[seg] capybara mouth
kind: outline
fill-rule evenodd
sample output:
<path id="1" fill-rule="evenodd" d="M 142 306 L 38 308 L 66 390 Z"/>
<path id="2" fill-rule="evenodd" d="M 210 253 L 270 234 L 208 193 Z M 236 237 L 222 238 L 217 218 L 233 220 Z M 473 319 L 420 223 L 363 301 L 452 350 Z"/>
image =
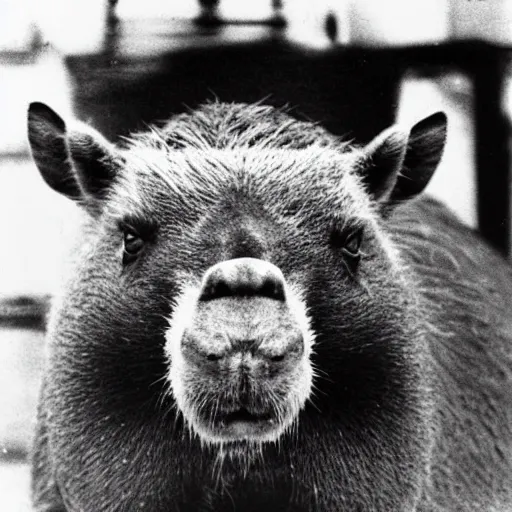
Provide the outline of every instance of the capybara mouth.
<path id="1" fill-rule="evenodd" d="M 206 410 L 200 410 L 196 411 L 195 419 L 193 424 L 195 429 L 207 440 L 221 442 L 254 441 L 258 442 L 275 439 L 282 428 L 279 416 L 272 408 L 255 410 L 244 406 L 236 406 L 238 408 L 227 411 L 218 411 L 213 415 Z"/>
<path id="2" fill-rule="evenodd" d="M 269 413 L 253 413 L 245 408 L 240 409 L 235 411 L 227 414 L 220 418 L 220 423 L 226 426 L 228 426 L 236 422 L 256 423 L 261 422 L 265 422 L 267 421 L 272 422 L 273 418 L 273 415 Z"/>
<path id="3" fill-rule="evenodd" d="M 249 441 L 255 441 L 259 442 L 276 438 L 277 434 L 281 427 L 278 417 L 272 411 L 266 412 L 255 412 L 243 407 L 227 413 L 218 413 L 214 419 L 203 423 L 197 422 L 195 427 L 202 426 L 203 434 L 207 434 L 210 439 L 224 442 Z"/>

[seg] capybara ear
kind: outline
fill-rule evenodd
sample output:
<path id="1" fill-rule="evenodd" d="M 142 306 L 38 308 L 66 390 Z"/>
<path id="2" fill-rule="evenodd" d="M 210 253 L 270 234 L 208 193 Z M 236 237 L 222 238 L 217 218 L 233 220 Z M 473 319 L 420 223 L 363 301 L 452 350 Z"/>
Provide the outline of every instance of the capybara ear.
<path id="1" fill-rule="evenodd" d="M 397 201 L 407 200 L 416 196 L 425 189 L 437 168 L 442 157 L 446 141 L 447 129 L 447 115 L 443 112 L 438 112 L 425 118 L 413 126 L 410 132 L 406 153 L 401 172 L 399 173 L 396 185 L 393 191 L 391 199 Z"/>
<path id="2" fill-rule="evenodd" d="M 402 167 L 406 153 L 408 134 L 397 126 L 393 126 L 385 130 L 372 140 L 364 149 L 364 155 L 362 160 L 361 175 L 366 186 L 367 190 L 373 199 L 380 202 L 386 202 L 391 196 L 397 182 L 398 174 Z"/>
<path id="3" fill-rule="evenodd" d="M 49 186 L 58 192 L 85 205 L 89 210 L 95 210 L 98 202 L 104 195 L 115 176 L 118 165 L 114 147 L 96 131 L 87 125 L 75 122 L 71 129 L 67 128 L 62 118 L 49 107 L 42 103 L 31 103 L 28 112 L 28 137 L 34 160 L 43 178 Z"/>
<path id="4" fill-rule="evenodd" d="M 66 138 L 66 127 L 64 121 L 51 109 L 45 104 L 36 102 L 30 104 L 28 114 L 28 136 L 33 158 L 43 178 L 52 189 L 73 199 L 80 199 L 82 193 L 70 162 Z"/>
<path id="5" fill-rule="evenodd" d="M 413 198 L 424 190 L 433 175 L 442 157 L 446 139 L 447 118 L 443 112 L 437 112 L 414 125 L 408 134 L 396 126 L 387 129 L 370 142 L 364 149 L 364 153 L 362 169 L 362 177 L 372 198 L 388 207 L 393 204 Z"/>

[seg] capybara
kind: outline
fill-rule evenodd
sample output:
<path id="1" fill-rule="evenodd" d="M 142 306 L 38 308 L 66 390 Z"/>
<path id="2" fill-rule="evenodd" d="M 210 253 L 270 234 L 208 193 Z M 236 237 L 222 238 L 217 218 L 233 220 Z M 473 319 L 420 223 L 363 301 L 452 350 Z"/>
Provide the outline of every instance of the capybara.
<path id="1" fill-rule="evenodd" d="M 211 102 L 114 145 L 85 124 L 64 121 L 46 105 L 34 102 L 29 108 L 28 133 L 34 159 L 47 185 L 78 203 L 86 216 L 71 269 L 53 305 L 48 328 L 48 358 L 42 389 L 32 464 L 32 499 L 38 512 L 190 511 L 449 512 L 512 511 L 512 271 L 508 263 L 437 201 L 420 195 L 441 160 L 446 137 L 446 116 L 439 111 L 408 129 L 394 125 L 365 145 L 355 145 L 271 106 Z"/>

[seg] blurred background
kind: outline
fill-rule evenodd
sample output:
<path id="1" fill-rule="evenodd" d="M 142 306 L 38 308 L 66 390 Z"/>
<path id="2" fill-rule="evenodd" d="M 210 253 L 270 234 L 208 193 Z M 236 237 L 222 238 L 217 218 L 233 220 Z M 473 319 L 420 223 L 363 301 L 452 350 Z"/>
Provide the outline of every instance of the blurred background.
<path id="1" fill-rule="evenodd" d="M 27 457 L 33 429 L 37 396 L 44 355 L 44 319 L 49 299 L 57 288 L 80 214 L 74 205 L 45 186 L 30 158 L 26 137 L 26 112 L 29 101 L 44 101 L 66 118 L 73 116 L 92 124 L 112 140 L 213 98 L 228 101 L 263 101 L 277 106 L 290 105 L 297 116 L 323 123 L 331 131 L 363 143 L 394 122 L 411 124 L 436 111 L 445 110 L 449 118 L 448 145 L 440 168 L 427 191 L 445 201 L 467 225 L 478 229 L 499 250 L 508 255 L 510 244 L 510 122 L 512 95 L 509 49 L 512 39 L 512 2 L 505 0 L 269 0 L 238 1 L 192 0 L 0 0 L 0 229 L 2 243 L 0 253 L 0 510 L 21 512 L 30 510 Z"/>

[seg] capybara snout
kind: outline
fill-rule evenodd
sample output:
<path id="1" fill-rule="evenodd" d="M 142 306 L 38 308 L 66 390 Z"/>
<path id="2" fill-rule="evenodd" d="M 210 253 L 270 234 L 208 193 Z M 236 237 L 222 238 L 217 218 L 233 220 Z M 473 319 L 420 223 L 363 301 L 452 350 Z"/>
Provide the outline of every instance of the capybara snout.
<path id="1" fill-rule="evenodd" d="M 312 379 L 310 356 L 313 337 L 310 329 L 304 302 L 296 285 L 288 286 L 281 270 L 269 261 L 245 257 L 218 262 L 206 271 L 199 286 L 191 283 L 178 298 L 167 335 L 166 349 L 169 357 L 171 387 L 179 407 L 190 426 L 204 441 L 223 442 L 244 439 L 259 442 L 279 437 L 285 429 L 291 426 L 309 396 Z"/>

